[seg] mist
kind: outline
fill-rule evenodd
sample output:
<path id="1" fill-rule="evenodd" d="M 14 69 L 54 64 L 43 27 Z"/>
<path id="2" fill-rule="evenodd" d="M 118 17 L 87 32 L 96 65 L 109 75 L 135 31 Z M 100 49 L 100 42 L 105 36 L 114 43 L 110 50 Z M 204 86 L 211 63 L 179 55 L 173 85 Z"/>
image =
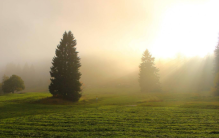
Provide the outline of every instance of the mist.
<path id="1" fill-rule="evenodd" d="M 163 91 L 168 92 L 203 92 L 210 91 L 213 86 L 214 74 L 213 70 L 214 64 L 214 59 L 213 55 L 208 55 L 204 57 L 187 57 L 182 55 L 178 55 L 175 57 L 166 59 L 162 58 L 156 59 L 155 65 L 159 70 L 159 75 L 161 84 Z M 90 55 L 90 56 L 81 57 L 81 61 L 82 67 L 79 69 L 82 74 L 81 82 L 83 83 L 84 88 L 99 87 L 132 87 L 139 88 L 138 80 L 139 76 L 139 69 L 138 65 L 132 68 L 129 68 L 130 65 L 125 64 L 121 61 L 117 61 L 116 59 L 105 59 L 102 57 L 94 56 Z M 28 90 L 36 91 L 48 91 L 48 86 L 50 82 L 50 75 L 49 73 L 51 65 L 51 61 L 50 60 L 39 63 L 32 63 L 34 64 L 27 63 L 23 64 L 9 63 L 2 69 L 1 76 L 5 75 L 10 76 L 14 74 L 18 75 L 22 77 L 25 83 L 27 92 Z"/>
<path id="2" fill-rule="evenodd" d="M 219 0 L 0 0 L 0 115 L 0 137 L 82 137 L 202 137 L 219 137 L 219 115 L 219 17 Z"/>
<path id="3" fill-rule="evenodd" d="M 114 86 L 120 85 L 127 86 L 134 86 L 138 87 L 138 75 L 141 58 L 143 52 L 148 49 L 156 60 L 156 67 L 159 69 L 160 79 L 163 89 L 167 90 L 184 90 L 188 91 L 192 89 L 199 90 L 197 89 L 209 90 L 211 86 L 212 82 L 210 78 L 212 77 L 213 57 L 206 55 L 212 53 L 217 43 L 218 29 L 218 25 L 219 21 L 216 17 L 218 12 L 217 8 L 211 8 L 218 3 L 215 1 L 207 1 L 203 0 L 199 1 L 180 0 L 176 1 L 172 0 L 163 1 L 157 0 L 152 1 L 148 0 L 139 0 L 135 2 L 128 0 L 123 0 L 117 1 L 113 0 L 107 1 L 96 0 L 91 2 L 87 0 L 79 1 L 72 1 L 68 0 L 62 1 L 31 1 L 23 0 L 19 1 L 9 0 L 4 0 L 0 2 L 1 8 L 0 16 L 1 20 L 0 33 L 0 58 L 2 59 L 0 65 L 0 76 L 7 75 L 17 74 L 22 76 L 27 84 L 27 88 L 38 87 L 33 85 L 37 82 L 43 82 L 43 90 L 48 90 L 48 85 L 50 81 L 50 73 L 51 62 L 55 54 L 55 50 L 61 39 L 64 31 L 72 31 L 77 41 L 77 50 L 81 59 L 82 66 L 80 70 L 82 74 L 81 82 L 86 86 L 103 86 L 107 85 Z M 192 83 L 204 83 L 198 81 L 202 75 L 207 76 L 208 82 L 206 88 L 197 88 L 199 84 Z M 33 76 L 25 74 L 25 70 L 29 70 Z M 207 15 L 204 18 L 200 18 L 199 14 Z M 177 53 L 182 53 L 181 58 L 177 57 Z M 203 12 L 202 8 L 209 9 Z M 188 12 L 183 12 L 185 8 Z M 207 59 L 210 63 L 205 63 Z"/>

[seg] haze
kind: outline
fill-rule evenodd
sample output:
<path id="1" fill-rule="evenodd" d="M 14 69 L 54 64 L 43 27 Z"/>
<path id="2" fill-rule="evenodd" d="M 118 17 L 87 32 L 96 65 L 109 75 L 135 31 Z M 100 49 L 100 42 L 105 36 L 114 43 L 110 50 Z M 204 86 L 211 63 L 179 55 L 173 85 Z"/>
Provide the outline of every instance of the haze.
<path id="1" fill-rule="evenodd" d="M 104 79 L 112 80 L 116 78 L 110 76 L 116 76 L 119 78 L 137 72 L 141 57 L 144 50 L 148 49 L 155 58 L 159 61 L 169 59 L 173 59 L 180 54 L 189 57 L 199 56 L 202 57 L 212 53 L 217 43 L 219 28 L 218 8 L 219 2 L 216 0 L 135 0 L 96 0 L 92 1 L 88 0 L 66 0 L 62 1 L 54 0 L 22 0 L 18 1 L 14 0 L 0 0 L 0 20 L 0 40 L 1 76 L 5 73 L 5 67 L 10 63 L 22 66 L 26 63 L 30 65 L 34 65 L 37 73 L 49 78 L 49 68 L 51 65 L 51 61 L 55 54 L 55 50 L 64 32 L 71 30 L 77 40 L 77 49 L 81 58 L 82 66 L 82 79 L 92 81 L 92 75 L 100 76 L 100 81 Z M 163 73 L 162 79 L 164 80 L 168 73 Z M 172 66 L 176 66 L 173 62 L 171 62 Z M 164 72 L 161 67 L 161 74 Z"/>
<path id="2" fill-rule="evenodd" d="M 0 115 L 0 138 L 49 137 L 53 138 L 120 137 L 174 137 L 219 137 L 219 4 L 219 0 L 0 0 Z"/>

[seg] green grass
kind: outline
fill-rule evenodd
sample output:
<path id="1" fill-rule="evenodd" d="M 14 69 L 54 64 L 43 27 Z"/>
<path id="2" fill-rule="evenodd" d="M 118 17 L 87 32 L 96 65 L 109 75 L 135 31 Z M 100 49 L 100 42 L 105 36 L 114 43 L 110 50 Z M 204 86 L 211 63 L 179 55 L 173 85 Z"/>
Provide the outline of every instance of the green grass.
<path id="1" fill-rule="evenodd" d="M 35 93 L 13 94 L 0 96 L 0 137 L 10 138 L 11 137 L 52 137 L 56 138 L 63 137 L 123 137 L 204 137 L 219 137 L 219 98 L 204 94 L 188 93 L 156 93 L 148 94 L 140 93 L 138 89 L 132 88 L 100 88 L 96 89 L 85 89 L 81 100 L 77 103 L 66 102 L 61 100 L 56 99 L 55 103 L 46 97 L 52 96 L 48 93 Z M 95 100 L 96 96 L 98 96 L 98 101 Z"/>

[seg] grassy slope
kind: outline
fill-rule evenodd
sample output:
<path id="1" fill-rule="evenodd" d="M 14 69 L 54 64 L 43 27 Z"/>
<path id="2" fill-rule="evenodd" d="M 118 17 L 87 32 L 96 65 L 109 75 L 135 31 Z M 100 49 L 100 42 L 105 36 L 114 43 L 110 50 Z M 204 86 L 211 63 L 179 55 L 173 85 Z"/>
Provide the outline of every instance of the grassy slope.
<path id="1" fill-rule="evenodd" d="M 172 93 L 144 94 L 140 93 L 137 89 L 123 88 L 101 88 L 97 89 L 88 89 L 84 91 L 84 95 L 81 99 L 79 103 L 74 103 L 59 101 L 55 101 L 63 105 L 54 105 L 54 101 L 48 101 L 50 102 L 45 105 L 45 98 L 51 94 L 47 93 L 36 93 L 14 94 L 0 96 L 0 137 L 219 137 L 219 115 L 219 99 L 205 95 L 199 94 L 170 94 Z M 98 96 L 98 101 L 95 100 L 96 96 Z"/>

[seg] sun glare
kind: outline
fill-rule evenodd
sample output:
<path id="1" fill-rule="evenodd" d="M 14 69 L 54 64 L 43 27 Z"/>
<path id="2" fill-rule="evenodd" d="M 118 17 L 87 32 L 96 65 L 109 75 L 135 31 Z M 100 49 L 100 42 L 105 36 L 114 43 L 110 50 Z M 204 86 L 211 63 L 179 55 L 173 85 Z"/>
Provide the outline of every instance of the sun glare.
<path id="1" fill-rule="evenodd" d="M 173 6 L 166 11 L 163 15 L 162 21 L 160 26 L 160 30 L 151 47 L 151 51 L 156 55 L 154 56 L 163 57 L 171 57 L 179 53 L 189 57 L 194 56 L 204 56 L 208 54 L 208 53 L 212 53 L 217 43 L 219 28 L 219 20 L 217 16 L 218 11 L 217 4 L 211 2 L 203 4 L 195 4 L 181 3 Z"/>

